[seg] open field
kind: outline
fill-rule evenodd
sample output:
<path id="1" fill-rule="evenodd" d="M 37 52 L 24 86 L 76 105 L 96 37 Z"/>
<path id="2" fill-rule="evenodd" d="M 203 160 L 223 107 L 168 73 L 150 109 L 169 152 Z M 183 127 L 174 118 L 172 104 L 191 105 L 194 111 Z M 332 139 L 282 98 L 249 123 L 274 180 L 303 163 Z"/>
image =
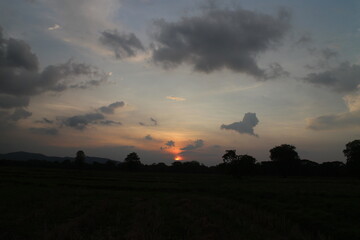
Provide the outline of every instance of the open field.
<path id="1" fill-rule="evenodd" d="M 0 167 L 0 239 L 184 239 L 334 239 L 360 239 L 360 181 L 350 179 L 304 178 L 249 177 L 239 180 L 227 175 L 152 173 L 128 173 L 113 171 L 87 171 L 9 167 Z"/>

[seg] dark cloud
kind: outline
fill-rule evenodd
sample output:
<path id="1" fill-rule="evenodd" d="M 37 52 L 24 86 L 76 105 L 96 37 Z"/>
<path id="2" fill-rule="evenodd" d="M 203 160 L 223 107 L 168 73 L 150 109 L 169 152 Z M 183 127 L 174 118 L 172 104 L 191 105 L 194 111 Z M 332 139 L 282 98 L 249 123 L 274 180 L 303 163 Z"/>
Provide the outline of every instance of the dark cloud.
<path id="1" fill-rule="evenodd" d="M 79 130 L 83 130 L 90 124 L 95 124 L 99 122 L 97 121 L 103 120 L 105 119 L 104 115 L 103 115 L 99 113 L 91 113 L 83 115 L 78 115 L 74 116 L 64 119 L 62 123 L 66 126 Z"/>
<path id="2" fill-rule="evenodd" d="M 171 140 L 169 141 L 168 141 L 164 144 L 169 147 L 174 147 L 175 146 L 175 142 Z"/>
<path id="3" fill-rule="evenodd" d="M 157 120 L 153 119 L 155 118 L 150 118 L 150 121 L 152 121 L 154 126 L 157 126 L 158 124 Z"/>
<path id="4" fill-rule="evenodd" d="M 297 39 L 297 41 L 295 43 L 296 45 L 301 46 L 307 45 L 312 42 L 312 38 L 310 34 L 305 34 L 303 35 Z"/>
<path id="5" fill-rule="evenodd" d="M 144 138 L 144 139 L 149 141 L 153 141 L 155 139 L 150 135 L 146 135 Z"/>
<path id="6" fill-rule="evenodd" d="M 0 112 L 0 128 L 1 130 L 16 127 L 16 122 L 20 120 L 30 118 L 28 117 L 32 116 L 32 113 L 28 111 L 23 108 L 17 108 L 13 110 L 1 111 Z"/>
<path id="7" fill-rule="evenodd" d="M 329 59 L 338 57 L 338 52 L 330 48 L 325 48 L 320 51 L 320 52 L 323 58 L 327 60 L 329 60 Z"/>
<path id="8" fill-rule="evenodd" d="M 326 47 L 321 49 L 315 48 L 308 48 L 308 52 L 313 56 L 316 57 L 316 62 L 312 64 L 308 64 L 304 66 L 311 70 L 324 70 L 324 69 L 328 70 L 335 62 L 334 60 L 336 60 L 338 56 L 338 52 L 336 50 Z"/>
<path id="9" fill-rule="evenodd" d="M 104 106 L 99 108 L 99 111 L 105 114 L 113 114 L 115 110 L 115 109 L 125 106 L 125 103 L 123 101 L 119 101 L 108 105 L 109 106 Z"/>
<path id="10" fill-rule="evenodd" d="M 116 30 L 108 30 L 103 32 L 100 38 L 100 42 L 104 45 L 106 46 L 113 51 L 117 59 L 121 59 L 129 57 L 132 57 L 136 55 L 138 51 L 143 51 L 145 50 L 141 42 L 136 36 L 136 35 L 132 33 L 126 34 L 128 33 L 120 33 Z"/>
<path id="11" fill-rule="evenodd" d="M 99 86 L 102 84 L 106 83 L 108 79 L 109 78 L 104 75 L 102 75 L 104 76 L 96 80 L 89 80 L 81 82 L 81 83 L 70 85 L 69 88 L 80 89 L 86 89 Z"/>
<path id="12" fill-rule="evenodd" d="M 158 121 L 156 119 L 152 118 L 150 118 L 150 122 L 151 120 L 152 124 L 147 124 L 143 122 L 139 122 L 139 125 L 144 126 L 157 126 L 158 125 Z"/>
<path id="13" fill-rule="evenodd" d="M 64 125 L 79 130 L 84 130 L 87 126 L 91 124 L 96 125 L 109 126 L 118 125 L 122 125 L 122 123 L 120 122 L 107 119 L 106 118 L 104 114 L 113 114 L 115 109 L 121 107 L 125 106 L 124 102 L 120 101 L 122 102 L 115 102 L 106 106 L 101 107 L 96 109 L 102 113 L 96 112 L 81 115 L 77 115 L 70 117 L 61 119 L 61 123 Z"/>
<path id="14" fill-rule="evenodd" d="M 261 79 L 267 79 L 265 70 L 260 68 L 256 61 L 256 57 L 261 53 L 271 48 L 280 42 L 289 28 L 290 14 L 284 10 L 280 11 L 276 17 L 256 12 L 239 9 L 232 10 L 224 9 L 212 9 L 204 12 L 201 16 L 193 17 L 185 17 L 177 22 L 167 22 L 164 20 L 159 20 L 155 22 L 156 31 L 152 34 L 156 42 L 153 47 L 153 61 L 160 64 L 166 68 L 176 67 L 182 63 L 186 63 L 192 65 L 196 71 L 208 73 L 225 68 L 235 71 L 249 74 Z"/>
<path id="15" fill-rule="evenodd" d="M 185 147 L 180 149 L 180 150 L 185 151 L 191 151 L 201 147 L 204 145 L 204 141 L 201 139 L 199 139 L 193 142 L 195 143 L 191 144 L 190 144 L 186 146 Z"/>
<path id="16" fill-rule="evenodd" d="M 0 125 L 4 123 L 5 123 L 5 121 L 9 119 L 10 115 L 9 111 L 1 111 L 0 109 Z"/>
<path id="17" fill-rule="evenodd" d="M 175 147 L 175 142 L 171 140 L 167 141 L 164 145 L 166 146 L 159 148 L 162 150 L 168 149 L 174 147 Z"/>
<path id="18" fill-rule="evenodd" d="M 245 114 L 242 121 L 231 123 L 233 124 L 225 125 L 226 124 L 221 125 L 221 129 L 232 130 L 233 130 L 241 134 L 247 134 L 258 137 L 258 135 L 254 133 L 254 128 L 259 122 L 258 117 L 257 119 L 256 113 L 250 113 L 250 112 Z"/>
<path id="19" fill-rule="evenodd" d="M 20 67 L 26 70 L 31 71 L 37 71 L 39 67 L 39 65 L 37 57 L 34 53 L 31 52 L 31 49 L 29 45 L 25 42 L 24 41 L 11 38 L 7 39 L 9 40 L 4 40 L 5 44 L 0 47 L 5 48 L 0 51 L 5 52 L 5 53 L 2 60 L 8 67 Z"/>
<path id="20" fill-rule="evenodd" d="M 46 118 L 41 119 L 43 120 L 35 121 L 38 123 L 52 124 L 55 122 L 52 120 L 50 120 Z"/>
<path id="21" fill-rule="evenodd" d="M 46 135 L 50 135 L 54 136 L 59 134 L 58 129 L 54 128 L 29 128 L 29 131 L 35 134 Z"/>
<path id="22" fill-rule="evenodd" d="M 30 46 L 24 41 L 12 38 L 6 39 L 3 35 L 0 27 L 0 89 L 1 99 L 7 98 L 2 105 L 8 108 L 12 105 L 16 107 L 29 105 L 29 97 L 49 91 L 60 92 L 70 88 L 86 88 L 97 85 L 107 80 L 109 75 L 99 71 L 98 69 L 92 66 L 84 64 L 76 63 L 71 60 L 65 63 L 57 65 L 50 65 L 46 67 L 41 72 L 39 69 L 39 64 L 37 56 L 31 50 Z M 9 99 L 12 97 L 23 97 L 16 101 Z M 79 80 L 83 80 L 80 84 L 74 83 Z"/>
<path id="23" fill-rule="evenodd" d="M 122 123 L 117 121 L 108 120 L 105 120 L 97 122 L 97 124 L 106 126 L 117 125 L 122 125 Z"/>
<path id="24" fill-rule="evenodd" d="M 352 111 L 354 112 L 349 112 L 337 114 L 327 115 L 322 116 L 310 119 L 309 118 L 307 126 L 309 129 L 316 130 L 325 130 L 338 129 L 349 128 L 360 127 L 360 111 Z"/>
<path id="25" fill-rule="evenodd" d="M 4 94 L 0 94 L 0 108 L 9 109 L 14 108 L 25 107 L 29 105 L 30 99 L 29 97 L 23 96 L 16 96 Z"/>
<path id="26" fill-rule="evenodd" d="M 74 79 L 79 77 L 100 78 L 99 80 L 92 80 L 90 81 L 104 82 L 108 77 L 106 74 L 98 72 L 98 70 L 90 65 L 75 63 L 70 60 L 63 64 L 47 66 L 42 72 L 34 71 L 29 71 L 21 66 L 15 67 L 10 67 L 6 65 L 0 65 L 0 93 L 18 96 L 27 96 L 36 95 L 47 91 L 60 92 L 70 88 L 76 88 L 74 87 L 82 88 L 89 87 L 91 83 L 84 83 L 81 85 L 72 85 L 71 83 Z"/>
<path id="27" fill-rule="evenodd" d="M 10 119 L 14 121 L 19 121 L 17 120 L 25 119 L 33 115 L 32 114 L 32 113 L 22 108 L 18 108 L 10 115 Z"/>
<path id="28" fill-rule="evenodd" d="M 324 86 L 329 88 L 337 92 L 344 93 L 354 92 L 358 90 L 358 87 L 360 83 L 360 65 L 355 64 L 351 64 L 348 62 L 344 62 L 338 66 L 329 70 L 317 73 L 311 73 L 306 76 L 304 80 L 315 85 L 320 86 Z"/>
<path id="29" fill-rule="evenodd" d="M 273 63 L 269 65 L 269 67 L 265 72 L 265 78 L 268 79 L 273 79 L 282 77 L 286 77 L 290 76 L 290 73 L 284 70 L 282 66 L 278 63 Z"/>

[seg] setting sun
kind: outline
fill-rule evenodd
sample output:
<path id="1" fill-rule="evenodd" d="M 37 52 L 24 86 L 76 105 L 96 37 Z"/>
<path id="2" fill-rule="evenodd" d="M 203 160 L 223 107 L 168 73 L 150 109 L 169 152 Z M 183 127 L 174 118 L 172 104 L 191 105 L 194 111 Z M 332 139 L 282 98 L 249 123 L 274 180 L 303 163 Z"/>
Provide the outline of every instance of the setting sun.
<path id="1" fill-rule="evenodd" d="M 181 161 L 183 158 L 180 156 L 176 156 L 174 160 L 177 161 Z"/>

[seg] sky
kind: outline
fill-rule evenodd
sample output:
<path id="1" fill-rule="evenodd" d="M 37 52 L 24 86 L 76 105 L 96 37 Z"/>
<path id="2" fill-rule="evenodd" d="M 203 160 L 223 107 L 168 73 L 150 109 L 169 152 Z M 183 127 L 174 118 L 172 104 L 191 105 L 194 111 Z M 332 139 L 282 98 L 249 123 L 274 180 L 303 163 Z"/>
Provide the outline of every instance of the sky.
<path id="1" fill-rule="evenodd" d="M 0 152 L 28 151 L 54 156 L 74 156 L 77 150 L 83 150 L 87 156 L 104 157 L 122 161 L 130 152 L 137 152 L 144 164 L 160 162 L 170 163 L 175 160 L 198 161 L 208 166 L 220 163 L 225 150 L 236 149 L 238 154 L 252 155 L 260 162 L 269 160 L 269 149 L 282 144 L 294 145 L 301 158 L 318 162 L 345 161 L 342 151 L 347 143 L 360 137 L 360 1 L 320 0 L 315 1 L 275 0 L 266 1 L 254 0 L 208 1 L 198 0 L 2 0 L 0 7 Z"/>

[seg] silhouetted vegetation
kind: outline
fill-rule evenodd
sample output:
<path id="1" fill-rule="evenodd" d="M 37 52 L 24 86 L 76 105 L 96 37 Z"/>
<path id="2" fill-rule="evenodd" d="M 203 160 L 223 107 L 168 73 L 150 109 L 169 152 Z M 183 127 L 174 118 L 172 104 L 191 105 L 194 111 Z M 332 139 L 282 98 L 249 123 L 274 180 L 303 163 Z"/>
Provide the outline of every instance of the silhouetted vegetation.
<path id="1" fill-rule="evenodd" d="M 129 153 L 125 159 L 122 165 L 127 170 L 133 171 L 138 170 L 141 168 L 142 164 L 140 160 L 140 158 L 137 153 L 133 152 L 131 153 Z"/>
<path id="2" fill-rule="evenodd" d="M 246 176 L 280 176 L 284 177 L 293 176 L 312 176 L 333 177 L 360 176 L 360 140 L 355 140 L 348 143 L 343 152 L 347 159 L 346 164 L 342 162 L 338 161 L 318 163 L 307 159 L 300 159 L 295 146 L 286 144 L 283 144 L 270 149 L 270 157 L 271 161 L 265 161 L 257 162 L 255 158 L 246 154 L 237 155 L 236 150 L 226 150 L 222 158 L 222 162 L 215 166 L 209 167 L 197 161 L 175 161 L 170 165 L 161 162 L 148 165 L 141 163 L 140 158 L 136 152 L 130 152 L 122 162 L 98 158 L 104 162 L 87 162 L 85 153 L 80 149 L 73 160 L 69 158 L 62 161 L 50 161 L 33 159 L 25 161 L 8 160 L 4 159 L 0 160 L 0 166 L 17 166 L 40 167 L 70 169 L 82 169 L 124 171 L 159 172 L 188 173 L 210 173 L 229 174 L 239 178 Z M 46 157 L 42 154 L 42 158 Z"/>
<path id="3" fill-rule="evenodd" d="M 209 167 L 197 161 L 174 161 L 170 166 L 164 163 L 142 164 L 139 155 L 135 152 L 129 153 L 123 162 L 114 161 L 90 162 L 83 151 L 78 151 L 75 157 L 59 161 L 49 161 L 32 159 L 27 161 L 0 160 L 1 193 L 0 208 L 2 215 L 0 219 L 0 239 L 241 239 L 315 239 L 354 240 L 360 238 L 359 180 L 348 176 L 358 175 L 357 165 L 359 161 L 358 140 L 347 143 L 344 153 L 347 158 L 346 164 L 339 161 L 317 163 L 307 159 L 300 159 L 295 146 L 284 144 L 270 149 L 270 161 L 257 162 L 255 158 L 246 154 L 236 154 L 236 150 L 226 150 L 221 163 L 215 166 Z M 233 176 L 242 179 L 237 182 Z"/>
<path id="4" fill-rule="evenodd" d="M 235 176 L 240 178 L 245 175 L 250 175 L 254 174 L 255 170 L 255 165 L 256 159 L 253 157 L 249 155 L 238 155 L 236 154 L 236 150 L 226 150 L 226 153 L 222 156 L 223 160 L 223 164 L 218 168 L 225 168 L 228 173 L 230 173 Z"/>
<path id="5" fill-rule="evenodd" d="M 270 150 L 270 158 L 276 165 L 280 174 L 284 177 L 286 177 L 289 175 L 296 175 L 298 172 L 300 165 L 300 159 L 297 152 L 295 151 L 296 147 L 291 145 L 285 144 L 281 144 L 283 145 L 277 146 L 275 147 Z"/>
<path id="6" fill-rule="evenodd" d="M 226 164 L 231 162 L 237 159 L 238 157 L 238 155 L 236 155 L 236 150 L 226 150 L 226 152 L 222 157 L 224 163 Z"/>
<path id="7" fill-rule="evenodd" d="M 80 169 L 84 167 L 83 166 L 85 162 L 86 155 L 85 155 L 84 151 L 80 150 L 76 153 L 75 161 L 75 165 Z"/>
<path id="8" fill-rule="evenodd" d="M 343 151 L 344 154 L 346 158 L 346 164 L 349 172 L 353 175 L 360 177 L 360 140 L 355 140 L 346 144 L 346 148 Z"/>

